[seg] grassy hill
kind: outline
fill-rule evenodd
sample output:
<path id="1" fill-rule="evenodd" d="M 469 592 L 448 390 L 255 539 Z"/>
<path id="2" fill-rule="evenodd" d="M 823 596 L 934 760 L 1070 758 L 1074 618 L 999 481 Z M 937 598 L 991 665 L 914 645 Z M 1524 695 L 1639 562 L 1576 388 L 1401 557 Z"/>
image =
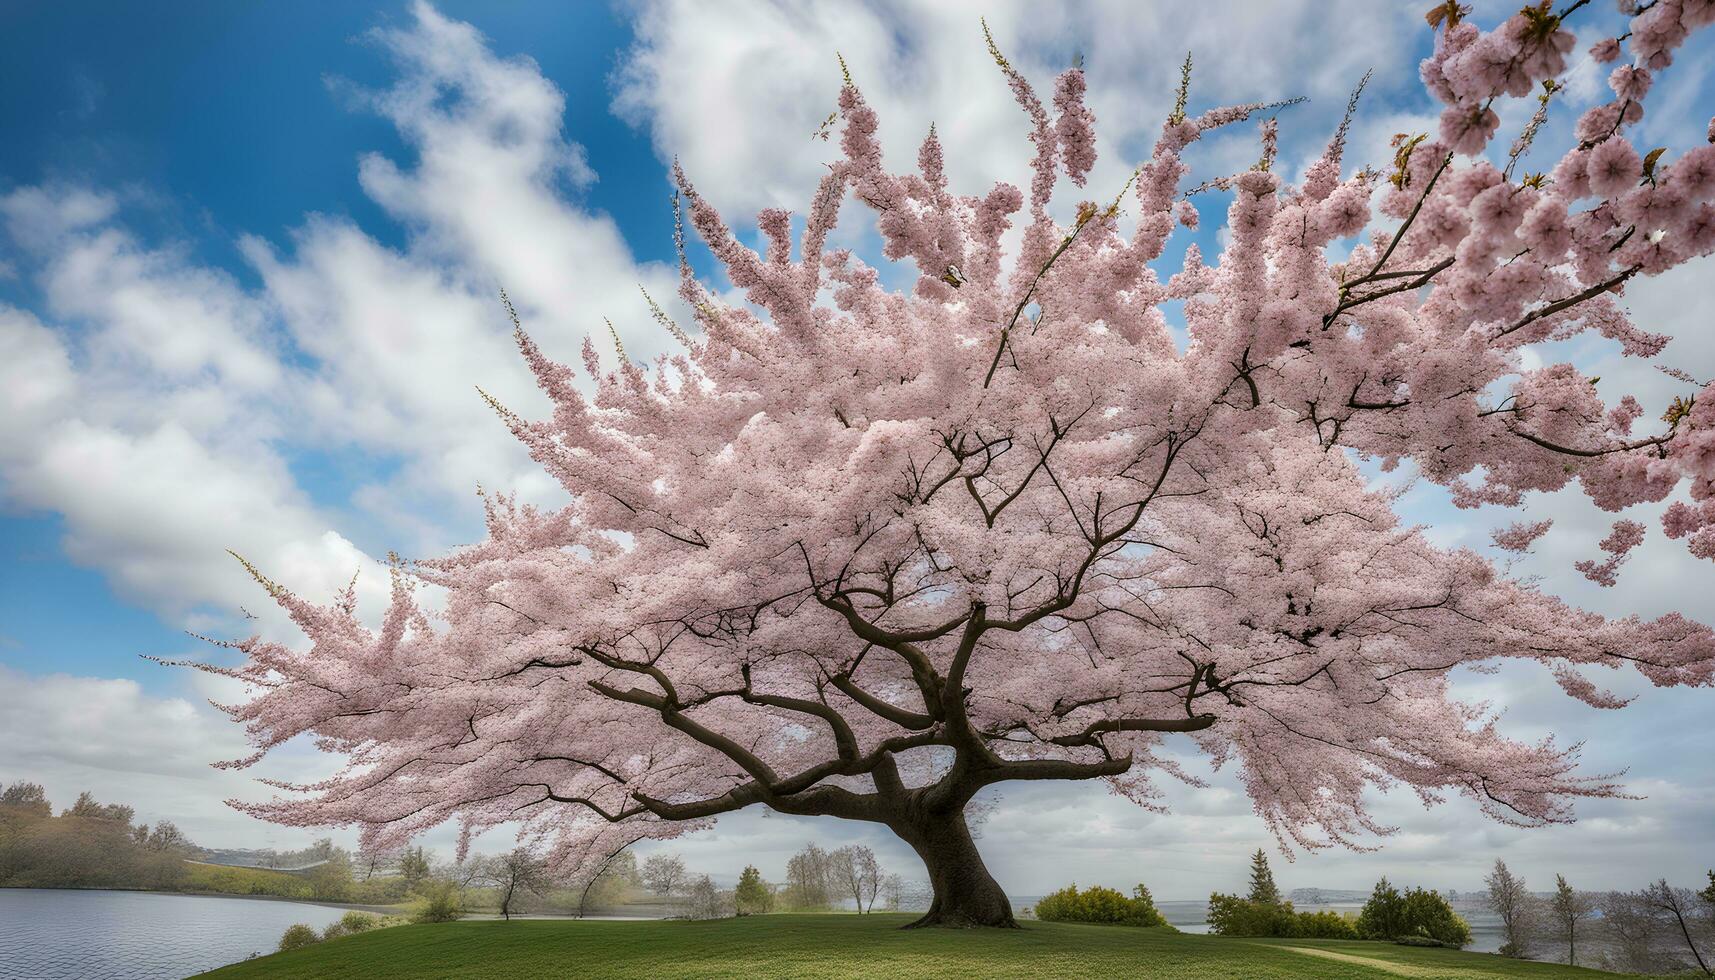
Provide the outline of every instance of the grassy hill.
<path id="1" fill-rule="evenodd" d="M 225 980 L 419 977 L 512 978 L 529 976 L 755 978 L 770 977 L 1135 977 L 1353 980 L 1602 977 L 1615 975 L 1548 964 L 1509 961 L 1492 955 L 1364 942 L 1225 939 L 1127 927 L 1035 923 L 1016 931 L 899 930 L 907 915 L 775 915 L 705 922 L 491 921 L 394 927 L 233 965 L 203 976 Z"/>

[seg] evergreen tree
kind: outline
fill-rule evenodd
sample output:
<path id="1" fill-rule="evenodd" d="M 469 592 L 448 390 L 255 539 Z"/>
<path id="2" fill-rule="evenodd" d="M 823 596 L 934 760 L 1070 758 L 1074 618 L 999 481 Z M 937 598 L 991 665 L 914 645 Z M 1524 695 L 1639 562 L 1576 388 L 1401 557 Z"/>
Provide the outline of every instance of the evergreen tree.
<path id="1" fill-rule="evenodd" d="M 735 890 L 736 911 L 739 916 L 766 912 L 771 909 L 773 894 L 755 866 L 747 865 L 744 869 Z"/>
<path id="2" fill-rule="evenodd" d="M 1275 905 L 1282 903 L 1282 897 L 1275 882 L 1264 850 L 1259 848 L 1252 858 L 1251 866 L 1249 900 L 1253 902 Z"/>

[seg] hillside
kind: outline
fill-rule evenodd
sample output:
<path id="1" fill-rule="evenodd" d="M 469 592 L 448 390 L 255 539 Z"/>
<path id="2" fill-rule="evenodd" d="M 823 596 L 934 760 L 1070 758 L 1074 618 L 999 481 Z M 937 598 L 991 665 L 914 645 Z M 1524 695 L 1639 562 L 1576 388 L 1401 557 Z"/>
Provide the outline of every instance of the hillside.
<path id="1" fill-rule="evenodd" d="M 1128 976 L 1137 977 L 1349 980 L 1531 978 L 1615 976 L 1597 971 L 1501 959 L 1492 955 L 1361 942 L 1237 940 L 1179 934 L 1156 929 L 1035 923 L 1016 931 L 899 930 L 908 916 L 775 915 L 705 922 L 565 921 L 466 922 L 390 928 L 228 966 L 203 976 L 225 980 L 417 977 L 502 978 L 575 974 L 581 977 L 680 977 L 719 978 L 889 976 L 976 978 Z"/>

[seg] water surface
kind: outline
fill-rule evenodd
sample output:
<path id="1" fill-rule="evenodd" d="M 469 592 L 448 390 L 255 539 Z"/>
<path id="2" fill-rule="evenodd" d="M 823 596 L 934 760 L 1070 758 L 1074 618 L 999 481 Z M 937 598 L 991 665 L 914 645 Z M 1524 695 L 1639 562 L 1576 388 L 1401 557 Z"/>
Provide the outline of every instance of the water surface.
<path id="1" fill-rule="evenodd" d="M 342 917 L 344 909 L 298 903 L 222 896 L 198 896 L 100 890 L 0 889 L 0 978 L 6 980 L 74 978 L 86 980 L 175 980 L 275 949 L 283 930 L 296 922 L 320 929 Z"/>

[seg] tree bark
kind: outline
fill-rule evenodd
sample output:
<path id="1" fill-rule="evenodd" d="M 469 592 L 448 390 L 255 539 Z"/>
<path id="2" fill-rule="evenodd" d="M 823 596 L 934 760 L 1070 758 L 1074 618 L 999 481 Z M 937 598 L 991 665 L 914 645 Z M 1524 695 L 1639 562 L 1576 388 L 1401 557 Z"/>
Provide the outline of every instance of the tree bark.
<path id="1" fill-rule="evenodd" d="M 968 928 L 991 927 L 1018 928 L 1008 898 L 986 868 L 961 810 L 924 814 L 894 826 L 895 831 L 915 850 L 925 863 L 933 892 L 933 901 L 927 913 L 905 928 L 933 927 Z"/>

